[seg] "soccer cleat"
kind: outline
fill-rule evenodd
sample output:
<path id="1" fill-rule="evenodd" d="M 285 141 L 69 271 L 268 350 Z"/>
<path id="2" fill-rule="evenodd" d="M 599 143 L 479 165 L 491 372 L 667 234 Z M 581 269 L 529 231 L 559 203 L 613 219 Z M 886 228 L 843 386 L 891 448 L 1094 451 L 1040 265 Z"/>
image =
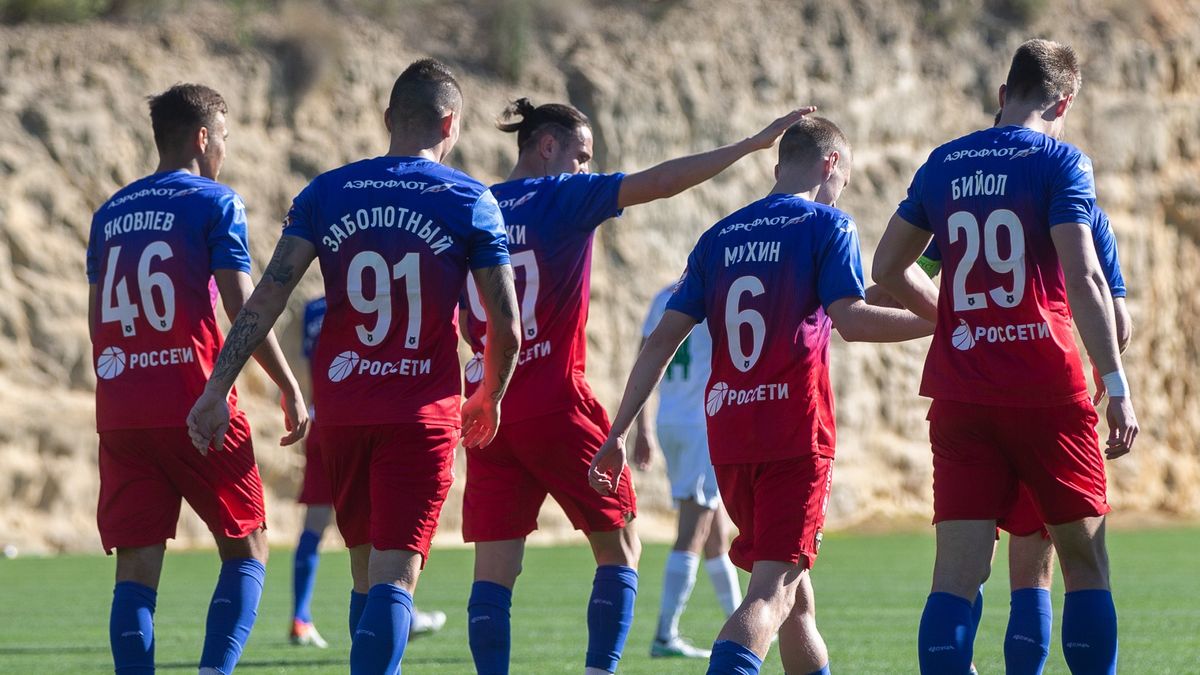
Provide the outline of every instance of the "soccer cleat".
<path id="1" fill-rule="evenodd" d="M 650 654 L 651 658 L 676 658 L 709 659 L 711 651 L 696 647 L 680 636 L 677 635 L 665 641 L 655 638 L 651 645 Z"/>
<path id="2" fill-rule="evenodd" d="M 409 634 L 409 639 L 413 638 L 431 635 L 441 629 L 445 624 L 447 619 L 445 613 L 440 611 L 421 611 L 414 608 L 410 625 Z"/>
<path id="3" fill-rule="evenodd" d="M 310 646 L 322 649 L 329 647 L 327 643 L 318 632 L 314 624 L 298 620 L 294 620 L 289 637 L 291 644 L 298 646 Z"/>

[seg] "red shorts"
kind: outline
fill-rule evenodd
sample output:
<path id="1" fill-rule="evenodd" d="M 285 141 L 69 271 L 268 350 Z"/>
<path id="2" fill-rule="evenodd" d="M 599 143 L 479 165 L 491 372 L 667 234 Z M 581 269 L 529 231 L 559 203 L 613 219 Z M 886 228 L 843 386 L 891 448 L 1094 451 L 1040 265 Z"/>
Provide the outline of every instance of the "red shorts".
<path id="1" fill-rule="evenodd" d="M 949 520 L 1004 520 L 1016 505 L 1021 483 L 1027 486 L 1034 504 L 1047 524 L 1061 524 L 1107 513 L 1105 469 L 1095 429 L 1099 417 L 1088 400 L 1057 406 L 1041 408 L 1022 408 L 981 405 L 935 399 L 928 414 L 934 473 L 934 523 Z"/>
<path id="2" fill-rule="evenodd" d="M 1029 536 L 1040 532 L 1044 538 L 1048 538 L 1048 532 L 1045 528 L 1043 518 L 1027 487 L 1021 483 L 1018 492 L 1018 496 L 1013 506 L 1005 516 L 997 521 L 997 529 L 1006 531 L 1012 535 L 1020 537 Z"/>
<path id="3" fill-rule="evenodd" d="M 537 529 L 537 515 L 548 493 L 558 502 L 574 527 L 587 533 L 621 529 L 636 513 L 636 497 L 628 467 L 624 470 L 616 495 L 599 495 L 588 483 L 588 472 L 592 459 L 604 442 L 611 427 L 603 407 L 596 400 L 586 400 L 569 410 L 509 424 L 502 423 L 496 439 L 486 448 L 467 449 L 467 476 L 463 512 L 463 537 L 466 542 L 497 541 L 523 538 Z"/>
<path id="4" fill-rule="evenodd" d="M 722 464 L 714 466 L 718 487 L 728 514 L 739 531 L 730 548 L 729 555 L 735 565 L 750 572 L 756 561 L 771 561 L 798 564 L 807 569 L 813 566 L 819 550 L 832 479 L 833 457 L 824 455 L 809 454 L 799 457 L 756 463 Z"/>
<path id="5" fill-rule="evenodd" d="M 192 445 L 186 427 L 99 431 L 99 456 L 100 490 L 97 513 L 97 521 L 103 547 L 110 554 L 114 548 L 129 548 L 156 545 L 174 537 L 182 500 L 186 500 L 216 536 L 243 538 L 266 525 L 262 483 L 255 462 L 250 428 L 244 414 L 237 412 L 231 419 L 223 451 L 201 455 Z"/>
<path id="6" fill-rule="evenodd" d="M 305 464 L 302 487 L 297 499 L 298 503 L 309 505 L 331 505 L 333 501 L 333 492 L 323 460 L 317 429 L 314 423 L 305 442 Z"/>
<path id="7" fill-rule="evenodd" d="M 379 550 L 405 550 L 419 552 L 425 563 L 443 504 L 453 480 L 453 459 L 460 432 L 454 428 L 412 423 L 399 423 L 390 425 L 344 426 L 320 425 L 315 431 L 331 486 L 337 525 L 347 547 L 369 544 Z"/>

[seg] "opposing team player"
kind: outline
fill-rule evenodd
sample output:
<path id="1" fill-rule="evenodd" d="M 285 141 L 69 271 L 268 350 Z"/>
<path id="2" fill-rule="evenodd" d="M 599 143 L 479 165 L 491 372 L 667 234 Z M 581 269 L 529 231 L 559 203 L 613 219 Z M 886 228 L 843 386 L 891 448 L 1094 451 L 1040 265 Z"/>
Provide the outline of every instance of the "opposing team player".
<path id="1" fill-rule="evenodd" d="M 110 623 L 110 637 L 115 669 L 122 673 L 154 672 L 154 612 L 166 541 L 174 536 L 182 499 L 188 502 L 213 533 L 223 563 L 208 614 L 200 673 L 232 673 L 253 625 L 261 593 L 267 555 L 263 494 L 245 414 L 236 409 L 236 394 L 228 386 L 217 402 L 227 412 L 229 433 L 224 452 L 201 457 L 191 448 L 185 422 L 189 405 L 200 393 L 223 341 L 214 315 L 218 292 L 227 314 L 235 317 L 252 290 L 245 209 L 237 193 L 216 181 L 225 159 L 226 103 L 218 92 L 198 84 L 180 84 L 150 99 L 150 114 L 160 163 L 154 173 L 121 189 L 94 214 L 88 246 L 89 322 L 98 379 L 96 397 L 101 484 L 97 520 L 104 549 L 117 552 L 116 577 Z M 280 442 L 286 445 L 303 438 L 308 423 L 301 392 L 273 336 L 265 331 L 254 355 L 282 392 L 287 435 Z"/>
<path id="2" fill-rule="evenodd" d="M 1108 513 L 1103 458 L 1095 434 L 1096 420 L 1073 335 L 1072 316 L 1109 393 L 1107 457 L 1117 458 L 1130 450 L 1138 429 L 1117 345 L 1112 303 L 1090 233 L 1095 196 L 1091 162 L 1081 151 L 1057 140 L 1081 82 L 1075 54 L 1068 46 L 1032 39 L 1016 50 L 1005 85 L 1000 89 L 1001 119 L 997 127 L 973 133 L 937 148 L 918 172 L 876 251 L 875 280 L 908 308 L 938 321 L 920 392 L 933 400 L 929 415 L 934 461 L 934 519 L 937 529 L 937 561 L 918 639 L 921 670 L 928 673 L 966 673 L 971 660 L 972 604 L 989 570 L 996 522 L 1010 512 L 1023 482 L 1047 524 L 1065 576 L 1063 650 L 1069 667 L 1076 673 L 1115 673 L 1117 651 L 1116 624 L 1104 540 L 1104 514 Z M 909 269 L 933 236 L 943 256 L 941 292 L 920 284 Z"/>
<path id="3" fill-rule="evenodd" d="M 311 610 L 311 599 L 315 586 L 319 560 L 319 545 L 332 516 L 333 491 L 324 464 L 315 427 L 316 416 L 310 407 L 310 433 L 305 445 L 305 464 L 302 486 L 297 501 L 305 506 L 304 525 L 293 557 L 293 609 L 289 641 L 298 646 L 313 646 L 326 649 L 327 644 L 314 625 Z M 305 359 L 311 363 L 327 307 L 323 296 L 306 303 L 304 308 L 302 349 Z M 446 613 L 438 611 L 421 611 L 414 606 L 409 631 L 410 638 L 437 632 L 445 625 Z"/>
<path id="4" fill-rule="evenodd" d="M 511 592 L 521 568 L 525 537 L 536 529 L 538 511 L 547 494 L 553 495 L 575 527 L 587 533 L 598 566 L 587 611 L 589 635 L 585 667 L 592 673 L 615 672 L 632 619 L 640 544 L 630 524 L 636 513 L 634 488 L 627 479 L 613 495 L 600 496 L 588 487 L 585 470 L 609 429 L 607 416 L 585 379 L 586 324 L 589 300 L 591 251 L 595 228 L 627 207 L 671 196 L 709 179 L 750 152 L 770 147 L 787 126 L 806 111 L 796 111 L 739 143 L 667 162 L 634 174 L 590 174 L 593 140 L 589 119 L 568 104 L 535 105 L 521 98 L 507 112 L 521 119 L 499 126 L 503 131 L 516 133 L 519 156 L 508 180 L 492 187 L 508 225 L 508 242 L 518 283 L 523 347 L 507 403 L 505 419 L 495 443 L 485 450 L 469 450 L 463 526 L 464 539 L 476 544 L 475 582 L 469 602 L 471 648 L 477 670 L 488 675 L 509 672 Z M 488 327 L 479 304 L 477 288 L 468 285 L 466 334 L 477 355 L 467 370 L 468 391 L 477 387 L 479 356 Z"/>
<path id="5" fill-rule="evenodd" d="M 741 602 L 742 596 L 736 570 L 728 554 L 729 529 L 717 486 L 715 474 L 709 454 L 704 412 L 705 392 L 710 374 L 712 345 L 707 322 L 701 322 L 684 340 L 672 359 L 658 388 L 660 402 L 654 422 L 645 411 L 638 415 L 633 464 L 645 471 L 660 448 L 665 459 L 672 497 L 679 512 L 677 538 L 667 559 L 658 621 L 650 653 L 652 657 L 709 658 L 708 650 L 697 648 L 679 635 L 678 623 L 693 589 L 702 552 L 705 567 L 727 618 Z M 661 319 L 674 289 L 673 283 L 655 296 L 643 326 L 642 346 Z"/>
<path id="6" fill-rule="evenodd" d="M 349 613 L 352 630 L 351 670 L 355 673 L 391 673 L 398 668 L 407 640 L 414 590 L 452 478 L 453 455 L 460 436 L 469 448 L 487 445 L 499 424 L 500 402 L 515 363 L 519 342 L 514 290 L 500 212 L 490 191 L 466 175 L 441 164 L 458 139 L 463 103 L 460 87 L 448 69 L 437 61 L 426 59 L 411 64 L 396 81 L 383 119 L 392 137 L 387 155 L 356 162 L 317 177 L 295 198 L 271 264 L 235 323 L 205 391 L 188 419 L 196 446 L 221 445 L 226 423 L 223 397 L 244 362 L 282 310 L 290 293 L 314 257 L 319 259 L 329 309 L 314 358 L 318 442 L 332 483 L 337 525 L 350 550 L 354 586 Z M 456 300 L 471 270 L 489 321 L 481 387 L 462 405 L 456 331 Z"/>
<path id="7" fill-rule="evenodd" d="M 689 258 L 686 273 L 634 366 L 610 435 L 594 460 L 588 476 L 595 490 L 608 494 L 628 480 L 625 470 L 625 435 L 678 347 L 697 323 L 707 319 L 713 342 L 712 371 L 706 401 L 710 452 L 722 498 L 739 533 L 730 550 L 734 563 L 752 573 L 744 601 L 722 629 L 713 647 L 708 673 L 757 673 L 776 632 L 786 673 L 829 673 L 828 653 L 816 626 L 813 587 L 809 572 L 817 556 L 831 483 L 835 441 L 835 425 L 828 367 L 831 327 L 849 341 L 901 341 L 931 334 L 933 324 L 904 310 L 872 306 L 865 303 L 858 237 L 854 220 L 832 206 L 850 179 L 851 149 L 841 130 L 826 118 L 807 118 L 789 129 L 780 142 L 777 182 L 769 195 L 726 217 L 703 234 Z"/>

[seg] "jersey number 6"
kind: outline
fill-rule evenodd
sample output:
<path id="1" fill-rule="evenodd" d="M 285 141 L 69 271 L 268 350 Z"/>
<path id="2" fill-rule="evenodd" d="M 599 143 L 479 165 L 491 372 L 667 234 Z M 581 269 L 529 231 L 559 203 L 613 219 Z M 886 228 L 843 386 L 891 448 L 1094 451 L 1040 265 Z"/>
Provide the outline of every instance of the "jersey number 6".
<path id="1" fill-rule="evenodd" d="M 753 298 L 762 295 L 765 291 L 764 285 L 758 277 L 748 275 L 737 278 L 730 286 L 725 305 L 725 324 L 728 349 L 732 363 L 740 372 L 747 372 L 752 368 L 761 356 L 765 338 L 766 327 L 764 318 L 760 312 L 749 308 L 741 309 L 742 296 L 748 292 Z M 742 339 L 742 325 L 749 326 L 751 333 L 751 349 L 748 355 L 743 348 Z"/>

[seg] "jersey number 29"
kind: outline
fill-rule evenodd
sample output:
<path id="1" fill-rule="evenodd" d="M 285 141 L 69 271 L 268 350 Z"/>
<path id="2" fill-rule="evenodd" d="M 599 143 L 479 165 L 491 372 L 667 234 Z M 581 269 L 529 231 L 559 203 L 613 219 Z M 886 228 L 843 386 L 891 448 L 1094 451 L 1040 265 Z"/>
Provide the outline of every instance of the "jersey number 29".
<path id="1" fill-rule="evenodd" d="M 987 306 L 985 294 L 981 292 L 968 293 L 966 289 L 968 277 L 979 257 L 981 233 L 985 257 L 988 265 L 996 274 L 1013 274 L 1011 289 L 1000 286 L 989 289 L 988 294 L 996 305 L 1007 309 L 1019 305 L 1024 295 L 1026 283 L 1025 240 L 1023 227 L 1017 215 L 1009 209 L 997 209 L 988 216 L 981 232 L 978 221 L 974 215 L 966 211 L 955 212 L 948 219 L 949 242 L 953 244 L 965 238 L 965 252 L 954 273 L 952 291 L 955 312 L 982 309 Z M 1005 257 L 1000 256 L 998 238 L 1001 228 L 1007 231 L 1009 242 L 1009 254 Z"/>

